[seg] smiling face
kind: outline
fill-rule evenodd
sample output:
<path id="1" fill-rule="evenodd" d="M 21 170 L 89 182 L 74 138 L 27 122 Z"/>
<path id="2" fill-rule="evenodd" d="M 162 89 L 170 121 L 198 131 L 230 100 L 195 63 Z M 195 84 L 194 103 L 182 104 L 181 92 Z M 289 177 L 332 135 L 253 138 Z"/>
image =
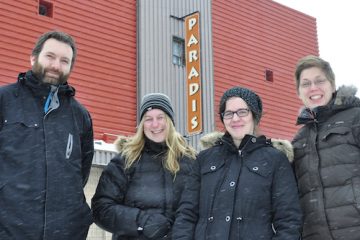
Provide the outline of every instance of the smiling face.
<path id="1" fill-rule="evenodd" d="M 255 124 L 252 112 L 250 110 L 248 114 L 248 115 L 243 117 L 239 117 L 237 114 L 233 114 L 233 117 L 229 119 L 224 119 L 224 125 L 228 133 L 231 135 L 234 142 L 236 146 L 239 146 L 242 140 L 246 134 L 254 134 Z M 240 109 L 248 109 L 246 102 L 242 99 L 238 97 L 232 97 L 226 101 L 226 105 L 224 113 L 225 112 L 230 111 L 234 112 Z"/>
<path id="2" fill-rule="evenodd" d="M 162 110 L 158 109 L 153 109 L 151 110 L 146 112 L 144 116 L 143 115 L 144 121 L 144 133 L 146 137 L 155 142 L 164 142 L 167 136 L 168 130 L 167 122 L 166 119 L 166 115 Z"/>
<path id="3" fill-rule="evenodd" d="M 308 108 L 312 109 L 319 106 L 324 106 L 328 104 L 332 98 L 332 95 L 335 91 L 335 89 L 327 78 L 325 74 L 320 68 L 316 67 L 312 67 L 303 70 L 300 75 L 299 82 L 298 94 L 304 105 Z"/>
<path id="4" fill-rule="evenodd" d="M 70 75 L 71 67 L 71 62 L 73 55 L 73 51 L 70 45 L 59 41 L 55 39 L 50 38 L 45 42 L 41 51 L 38 56 L 31 56 L 30 61 L 31 59 L 32 70 L 35 75 L 43 82 L 52 84 L 56 85 L 65 83 Z"/>

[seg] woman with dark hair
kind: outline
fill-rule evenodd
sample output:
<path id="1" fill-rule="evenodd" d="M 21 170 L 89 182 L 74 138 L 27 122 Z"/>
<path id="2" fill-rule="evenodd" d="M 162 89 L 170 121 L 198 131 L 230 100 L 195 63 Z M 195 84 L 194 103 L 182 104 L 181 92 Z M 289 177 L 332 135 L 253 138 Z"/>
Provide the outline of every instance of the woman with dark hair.
<path id="1" fill-rule="evenodd" d="M 301 220 L 301 215 L 296 184 L 292 169 L 288 159 L 285 154 L 273 147 L 270 141 L 263 136 L 257 136 L 257 128 L 262 115 L 262 102 L 259 96 L 251 90 L 240 87 L 233 87 L 224 93 L 220 102 L 220 118 L 226 130 L 224 134 L 216 134 L 212 137 L 206 136 L 202 139 L 209 148 L 200 152 L 197 161 L 201 178 L 199 206 L 199 219 L 196 227 L 195 240 L 274 240 L 298 240 L 300 236 Z M 286 144 L 280 142 L 276 144 L 282 147 L 289 146 L 288 153 L 292 152 L 290 143 Z"/>

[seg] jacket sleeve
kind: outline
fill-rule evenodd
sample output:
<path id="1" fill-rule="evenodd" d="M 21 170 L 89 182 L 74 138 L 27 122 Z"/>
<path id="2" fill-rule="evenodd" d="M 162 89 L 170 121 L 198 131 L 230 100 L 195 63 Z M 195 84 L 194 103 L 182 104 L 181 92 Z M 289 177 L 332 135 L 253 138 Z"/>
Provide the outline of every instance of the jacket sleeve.
<path id="1" fill-rule="evenodd" d="M 276 233 L 272 239 L 275 240 L 291 239 L 295 240 L 300 239 L 300 235 L 302 223 L 302 217 L 299 200 L 297 187 L 294 175 L 289 162 L 287 158 L 283 153 L 279 153 L 277 159 L 274 159 L 275 165 L 272 193 L 272 206 L 274 214 L 273 221 L 273 225 Z"/>
<path id="2" fill-rule="evenodd" d="M 356 116 L 355 120 L 352 125 L 353 126 L 352 133 L 355 139 L 357 145 L 360 149 L 360 114 L 359 112 Z M 1 116 L 1 112 L 0 114 Z"/>
<path id="3" fill-rule="evenodd" d="M 2 110 L 0 108 L 0 132 L 2 130 L 3 124 Z"/>
<path id="4" fill-rule="evenodd" d="M 119 156 L 113 159 L 112 159 L 101 175 L 95 194 L 92 199 L 92 208 L 94 220 L 97 225 L 109 232 L 125 236 L 138 236 L 138 232 L 137 230 L 138 226 L 136 220 L 140 210 L 137 208 L 130 207 L 123 204 L 126 195 L 128 180 L 123 168 L 123 160 Z"/>
<path id="5" fill-rule="evenodd" d="M 3 100 L 3 96 L 1 90 L 0 92 L 0 131 L 2 130 L 3 126 L 3 120 L 4 122 L 3 117 L 3 105 L 2 107 Z"/>
<path id="6" fill-rule="evenodd" d="M 82 170 L 83 186 L 85 186 L 87 182 L 90 173 L 94 152 L 94 148 L 93 129 L 92 120 L 90 115 L 87 111 L 87 114 L 84 122 L 84 129 L 82 133 L 81 140 L 82 163 Z"/>
<path id="7" fill-rule="evenodd" d="M 200 180 L 199 167 L 198 162 L 190 159 L 191 163 L 189 166 L 189 174 L 185 175 L 184 186 L 176 213 L 175 221 L 172 230 L 172 239 L 181 240 L 193 240 L 194 238 L 195 227 L 197 220 L 199 205 Z"/>

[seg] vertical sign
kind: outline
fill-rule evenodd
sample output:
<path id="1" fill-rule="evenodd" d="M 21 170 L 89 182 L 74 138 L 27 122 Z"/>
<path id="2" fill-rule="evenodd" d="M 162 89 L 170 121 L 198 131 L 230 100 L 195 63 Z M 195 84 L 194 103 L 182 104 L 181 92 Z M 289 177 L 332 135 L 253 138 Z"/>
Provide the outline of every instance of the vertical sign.
<path id="1" fill-rule="evenodd" d="M 189 135 L 190 135 L 202 132 L 202 113 L 201 90 L 201 75 L 200 40 L 200 33 L 199 14 L 198 12 L 185 17 L 185 27 L 186 31 L 185 42 L 186 64 L 186 77 L 187 99 L 187 131 Z"/>

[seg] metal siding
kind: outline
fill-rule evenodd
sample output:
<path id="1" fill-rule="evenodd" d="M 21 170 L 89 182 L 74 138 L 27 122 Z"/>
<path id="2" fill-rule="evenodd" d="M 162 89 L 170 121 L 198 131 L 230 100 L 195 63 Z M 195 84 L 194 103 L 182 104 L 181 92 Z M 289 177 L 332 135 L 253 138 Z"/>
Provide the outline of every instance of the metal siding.
<path id="1" fill-rule="evenodd" d="M 151 92 L 162 92 L 168 95 L 171 99 L 174 106 L 176 127 L 179 132 L 184 135 L 186 134 L 186 84 L 185 67 L 177 66 L 172 64 L 172 37 L 176 36 L 184 38 L 185 36 L 184 22 L 171 17 L 170 15 L 181 17 L 197 11 L 200 11 L 201 43 L 201 61 L 203 113 L 203 128 L 205 133 L 213 130 L 214 126 L 213 77 L 211 26 L 211 1 L 205 0 L 138 0 L 138 103 L 140 103 L 142 96 Z M 201 135 L 189 136 L 189 143 L 196 148 Z"/>
<path id="2" fill-rule="evenodd" d="M 93 165 L 102 166 L 107 166 L 108 164 L 118 153 L 114 144 L 108 144 L 101 140 L 97 140 L 99 141 L 94 141 L 94 154 L 92 162 Z"/>
<path id="3" fill-rule="evenodd" d="M 135 132 L 136 117 L 136 2 L 132 0 L 107 1 L 105 5 L 102 0 L 85 1 L 79 0 L 50 1 L 53 5 L 53 18 L 37 15 L 38 1 L 18 0 L 20 1 L 3 1 L 0 5 L 0 30 L 1 34 L 0 45 L 0 84 L 15 82 L 18 72 L 25 71 L 30 68 L 29 58 L 34 43 L 40 34 L 51 29 L 60 29 L 74 36 L 78 47 L 78 58 L 69 81 L 77 90 L 76 98 L 85 105 L 93 117 L 95 135 L 96 139 L 103 139 L 116 134 L 129 134 Z"/>
<path id="4" fill-rule="evenodd" d="M 247 87 L 257 92 L 263 100 L 264 112 L 260 127 L 261 131 L 269 137 L 275 137 L 291 139 L 296 131 L 295 121 L 301 104 L 297 96 L 293 76 L 294 67 L 299 58 L 308 54 L 318 55 L 318 48 L 316 26 L 316 19 L 269 0 L 213 0 L 212 8 L 214 59 L 215 99 L 215 109 L 218 109 L 219 100 L 225 90 L 235 85 Z M 265 69 L 271 69 L 274 74 L 274 82 L 265 81 L 264 73 Z M 223 130 L 223 126 L 217 118 L 217 127 Z"/>

